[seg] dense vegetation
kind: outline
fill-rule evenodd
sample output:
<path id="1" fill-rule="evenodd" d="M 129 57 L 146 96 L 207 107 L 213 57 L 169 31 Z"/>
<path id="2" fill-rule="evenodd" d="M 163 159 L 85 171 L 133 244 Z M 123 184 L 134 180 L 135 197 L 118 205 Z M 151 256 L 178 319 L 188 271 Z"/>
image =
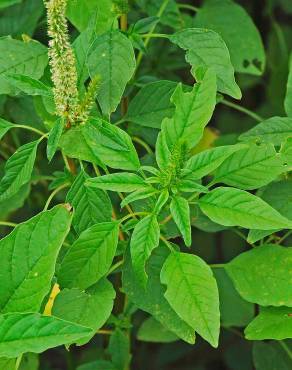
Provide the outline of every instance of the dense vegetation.
<path id="1" fill-rule="evenodd" d="M 0 234 L 0 370 L 220 370 L 291 370 L 292 366 L 292 209 L 292 60 L 289 55 L 292 48 L 292 0 L 207 0 L 203 1 L 159 0 L 0 0 Z"/>

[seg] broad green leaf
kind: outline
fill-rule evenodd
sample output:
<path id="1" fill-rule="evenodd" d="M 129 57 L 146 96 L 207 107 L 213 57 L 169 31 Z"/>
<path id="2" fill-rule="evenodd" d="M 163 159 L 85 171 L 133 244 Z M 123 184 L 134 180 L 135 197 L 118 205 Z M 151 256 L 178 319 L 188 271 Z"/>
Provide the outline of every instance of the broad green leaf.
<path id="1" fill-rule="evenodd" d="M 127 120 L 136 124 L 147 127 L 160 128 L 162 120 L 166 117 L 171 117 L 174 112 L 174 107 L 170 100 L 171 97 L 177 85 L 174 81 L 161 80 L 150 83 L 142 87 L 135 97 L 131 99 L 126 117 Z"/>
<path id="2" fill-rule="evenodd" d="M 20 147 L 7 161 L 5 165 L 5 173 L 3 177 L 0 182 L 0 200 L 1 202 L 15 195 L 21 187 L 25 184 L 30 180 L 31 176 L 36 155 L 36 152 L 39 141 L 35 141 L 26 144 Z"/>
<path id="3" fill-rule="evenodd" d="M 114 364 L 115 368 L 121 370 L 125 370 L 129 368 L 129 364 L 131 359 L 130 350 L 130 340 L 128 335 L 120 329 L 118 328 L 111 334 L 109 342 L 108 351 L 111 356 L 112 362 Z"/>
<path id="4" fill-rule="evenodd" d="M 160 194 L 157 200 L 153 209 L 153 214 L 154 212 L 157 216 L 160 213 L 164 206 L 167 202 L 169 198 L 169 191 L 166 189 L 164 189 Z"/>
<path id="5" fill-rule="evenodd" d="M 285 109 L 285 111 L 288 117 L 292 117 L 292 54 L 290 55 L 289 66 L 289 73 L 288 77 L 286 94 L 284 103 Z M 290 129 L 290 133 L 291 131 L 292 129 Z"/>
<path id="6" fill-rule="evenodd" d="M 84 125 L 75 126 L 64 132 L 60 139 L 59 144 L 64 154 L 71 158 L 74 158 L 90 162 L 102 166 L 102 164 L 100 160 L 92 147 L 88 144 L 87 140 L 87 136 L 85 135 L 87 123 L 84 127 Z"/>
<path id="7" fill-rule="evenodd" d="M 71 216 L 69 212 L 64 205 L 54 207 L 52 210 L 40 213 L 24 223 L 20 224 L 7 236 L 0 241 L 1 256 L 0 265 L 0 278 L 2 283 L 0 286 L 0 311 L 4 313 L 11 312 L 33 312 L 39 310 L 43 300 L 50 290 L 51 284 L 55 269 L 55 265 L 58 254 L 64 240 L 70 228 Z"/>
<path id="8" fill-rule="evenodd" d="M 207 125 L 212 116 L 216 103 L 216 86 L 215 75 L 212 70 L 207 70 L 204 75 L 202 81 L 195 84 L 191 92 L 184 92 L 181 85 L 179 83 L 172 96 L 171 100 L 176 107 L 174 115 L 172 119 L 164 118 L 162 125 L 162 129 L 165 133 L 167 143 L 171 151 L 179 141 L 186 142 L 188 148 L 194 147 L 202 137 L 205 126 Z"/>
<path id="9" fill-rule="evenodd" d="M 11 358 L 16 357 L 27 352 L 39 353 L 51 348 L 64 344 L 69 344 L 87 335 L 91 334 L 91 329 L 66 321 L 53 317 L 45 316 L 35 313 L 9 313 L 11 314 L 0 315 L 0 356 Z"/>
<path id="10" fill-rule="evenodd" d="M 170 35 L 170 40 L 181 48 L 187 51 L 186 54 L 186 60 L 192 65 L 192 74 L 197 78 L 196 69 L 201 66 L 209 68 L 216 72 L 217 79 L 217 85 L 218 91 L 229 95 L 237 99 L 241 99 L 241 91 L 235 81 L 234 74 L 234 69 L 231 62 L 228 49 L 224 41 L 219 34 L 209 29 L 197 28 L 189 28 L 178 32 L 171 36 Z"/>
<path id="11" fill-rule="evenodd" d="M 272 339 L 281 340 L 289 338 L 292 338 L 292 322 L 291 318 L 292 314 L 292 309 L 288 307 L 263 307 L 260 311 L 259 315 L 249 324 L 245 330 L 245 335 L 246 339 L 251 340 L 261 340 Z"/>
<path id="12" fill-rule="evenodd" d="M 3 36 L 10 35 L 14 37 L 19 37 L 24 34 L 31 37 L 33 34 L 36 28 L 40 18 L 43 14 L 44 10 L 44 3 L 33 0 L 22 0 L 13 1 L 9 1 L 15 5 L 10 6 L 6 9 L 2 9 L 1 12 L 0 35 Z M 6 3 L 6 0 L 0 0 L 0 6 Z"/>
<path id="13" fill-rule="evenodd" d="M 60 318 L 92 329 L 93 331 L 92 335 L 81 340 L 78 344 L 86 344 L 96 332 L 99 329 L 105 324 L 111 313 L 115 296 L 115 291 L 111 283 L 107 279 L 103 279 L 85 291 L 75 288 L 62 290 L 56 297 L 52 310 L 53 315 Z"/>
<path id="14" fill-rule="evenodd" d="M 279 228 L 292 228 L 292 222 L 284 217 L 264 201 L 256 196 L 239 189 L 224 187 L 218 187 L 202 197 L 199 201 L 199 205 L 202 211 L 213 221 L 225 226 L 239 226 L 250 229 L 271 230 Z"/>
<path id="15" fill-rule="evenodd" d="M 147 275 L 145 269 L 145 265 L 151 254 L 154 249 L 158 247 L 159 244 L 160 230 L 156 215 L 150 215 L 145 217 L 138 222 L 135 227 L 131 238 L 130 247 L 132 260 L 132 264 L 134 272 L 137 276 L 137 278 L 144 287 L 147 283 Z"/>
<path id="16" fill-rule="evenodd" d="M 118 239 L 119 224 L 116 222 L 105 222 L 97 224 L 82 232 L 80 236 L 73 244 L 70 248 L 62 261 L 60 269 L 58 273 L 58 283 L 64 288 L 74 288 L 85 289 L 92 285 L 102 278 L 108 271 L 115 255 Z"/>
<path id="17" fill-rule="evenodd" d="M 97 120 L 91 119 L 90 122 L 87 122 L 83 129 L 86 142 L 100 160 L 106 165 L 112 168 L 118 169 L 129 170 L 133 171 L 138 169 L 140 165 L 138 155 L 130 137 L 127 132 L 103 120 Z"/>
<path id="18" fill-rule="evenodd" d="M 164 296 L 165 289 L 160 281 L 160 272 L 163 264 L 169 254 L 169 250 L 165 245 L 161 245 L 154 250 L 147 263 L 146 270 L 148 277 L 146 288 L 142 286 L 133 270 L 130 254 L 128 249 L 125 258 L 125 263 L 123 271 L 123 288 L 128 296 L 130 301 L 132 301 L 134 305 L 142 310 L 147 312 L 153 316 L 158 321 L 169 330 L 188 343 L 193 344 L 195 341 L 195 334 L 193 329 L 182 320 L 168 303 Z"/>
<path id="19" fill-rule="evenodd" d="M 140 327 L 137 334 L 137 339 L 141 341 L 147 342 L 160 343 L 168 343 L 173 342 L 179 340 L 179 338 L 174 334 L 165 328 L 160 322 L 156 320 L 152 317 L 150 317 L 144 321 Z"/>
<path id="20" fill-rule="evenodd" d="M 218 342 L 220 326 L 219 297 L 216 281 L 209 266 L 200 258 L 194 255 L 183 253 L 173 251 L 166 260 L 161 271 L 161 282 L 167 286 L 165 296 L 169 303 L 182 319 L 186 322 L 207 341 L 214 347 L 218 347 Z"/>
<path id="21" fill-rule="evenodd" d="M 245 326 L 253 319 L 255 310 L 253 304 L 242 299 L 234 287 L 231 280 L 223 268 L 214 268 L 213 273 L 216 279 L 218 287 L 219 292 L 220 304 L 220 309 L 221 321 L 224 326 L 229 327 L 235 326 L 236 327 L 241 327 Z"/>
<path id="22" fill-rule="evenodd" d="M 194 22 L 194 26 L 210 29 L 217 32 L 221 35 L 227 46 L 230 53 L 231 60 L 236 72 L 247 73 L 254 75 L 261 75 L 265 68 L 265 52 L 260 34 L 257 29 L 252 19 L 243 7 L 236 3 L 230 0 L 210 0 L 203 5 L 196 14 Z"/>
<path id="23" fill-rule="evenodd" d="M 13 124 L 1 118 L 0 119 L 0 141 L 1 139 L 6 133 L 7 132 L 12 128 L 13 128 Z"/>
<path id="24" fill-rule="evenodd" d="M 77 370 L 117 370 L 113 364 L 111 362 L 102 360 L 97 360 L 99 361 L 95 361 L 84 364 L 77 367 Z"/>
<path id="25" fill-rule="evenodd" d="M 130 192 L 135 191 L 140 189 L 144 189 L 145 185 L 143 178 L 135 174 L 123 172 L 124 173 L 117 173 L 91 178 L 86 181 L 86 186 L 107 190 L 115 191 L 120 192 Z"/>
<path id="26" fill-rule="evenodd" d="M 47 157 L 50 162 L 54 156 L 59 144 L 60 139 L 64 128 L 64 123 L 65 123 L 63 118 L 60 118 L 55 121 L 53 126 L 49 134 L 47 145 Z"/>
<path id="27" fill-rule="evenodd" d="M 195 155 L 188 160 L 184 168 L 183 173 L 183 178 L 188 179 L 188 178 L 195 179 L 200 179 L 205 176 L 214 171 L 218 167 L 231 155 L 239 150 L 245 147 L 242 145 L 227 145 L 225 146 L 217 147 L 206 150 Z"/>
<path id="28" fill-rule="evenodd" d="M 170 204 L 170 208 L 171 214 L 183 237 L 186 246 L 190 247 L 192 242 L 191 233 L 190 215 L 190 211 L 188 201 L 184 198 L 180 196 L 173 196 Z"/>
<path id="29" fill-rule="evenodd" d="M 33 40 L 26 42 L 15 40 L 9 37 L 2 37 L 0 40 L 1 63 L 0 68 L 0 94 L 7 94 L 14 93 L 14 89 L 6 79 L 6 74 L 16 73 L 16 74 L 20 73 L 38 80 L 42 76 L 48 61 L 47 54 L 47 48 L 38 42 Z"/>
<path id="30" fill-rule="evenodd" d="M 31 189 L 31 184 L 29 183 L 24 184 L 15 195 L 5 200 L 0 202 L 1 216 L 2 220 L 8 217 L 10 213 L 11 213 L 16 210 L 21 208 L 28 197 L 30 193 Z"/>
<path id="31" fill-rule="evenodd" d="M 85 186 L 85 182 L 89 177 L 84 171 L 80 171 L 79 175 L 77 176 L 68 193 L 65 201 L 69 203 L 74 207 L 74 213 L 72 223 L 77 233 L 79 234 L 90 227 L 97 223 L 111 221 L 112 211 L 111 202 L 106 192 L 100 189 Z"/>
<path id="32" fill-rule="evenodd" d="M 152 27 L 157 25 L 156 24 L 159 22 L 159 17 L 155 16 L 150 17 L 144 18 L 138 20 L 133 26 L 132 31 L 135 33 L 142 34 L 151 31 Z"/>
<path id="33" fill-rule="evenodd" d="M 0 363 L 1 369 L 10 370 L 15 370 L 15 364 L 16 360 L 14 359 L 4 358 L 0 358 Z"/>
<path id="34" fill-rule="evenodd" d="M 284 370 L 291 370 L 292 361 L 291 356 L 287 353 L 286 346 L 288 344 L 274 341 L 270 342 L 254 342 L 253 347 L 253 359 L 254 365 L 256 370 L 277 370 L 275 369 Z"/>
<path id="35" fill-rule="evenodd" d="M 92 18 L 96 18 L 95 23 L 96 32 L 100 33 L 112 28 L 114 22 L 117 15 L 114 9 L 114 1 L 110 0 L 69 0 L 68 2 L 67 15 L 70 21 L 79 31 L 85 30 L 88 24 Z"/>
<path id="36" fill-rule="evenodd" d="M 109 115 L 116 110 L 125 89 L 126 85 L 131 78 L 135 70 L 136 62 L 133 47 L 129 39 L 118 30 L 111 30 L 97 37 L 89 50 L 88 55 L 87 63 L 90 74 L 92 77 L 98 75 L 102 76 L 102 83 L 97 98 L 104 115 Z"/>
<path id="37" fill-rule="evenodd" d="M 166 133 L 167 128 L 160 132 L 159 132 L 156 143 L 155 152 L 156 161 L 158 166 L 161 170 L 167 169 L 168 166 L 171 158 L 171 153 L 169 148 L 167 144 Z M 164 120 L 165 124 L 172 124 L 172 122 L 173 121 L 165 119 L 167 120 Z"/>
<path id="38" fill-rule="evenodd" d="M 5 74 L 5 79 L 14 87 L 24 93 L 28 95 L 35 96 L 43 96 L 51 98 L 53 98 L 53 96 L 52 89 L 48 86 L 46 85 L 42 82 L 36 79 L 29 76 L 23 74 L 19 74 L 15 73 L 16 74 Z"/>
<path id="39" fill-rule="evenodd" d="M 263 121 L 248 131 L 239 136 L 239 140 L 246 141 L 257 141 L 274 144 L 275 145 L 281 145 L 286 139 L 292 135 L 292 118 L 286 117 L 278 117 L 276 116 Z"/>
<path id="40" fill-rule="evenodd" d="M 192 179 L 190 173 L 187 178 L 181 178 L 176 186 L 176 188 L 181 192 L 188 192 L 192 193 L 196 192 L 203 193 L 208 193 L 209 189 L 206 187 L 200 184 L 198 180 L 196 179 L 197 180 Z"/>
<path id="41" fill-rule="evenodd" d="M 292 277 L 286 272 L 291 270 L 292 256 L 292 249 L 283 247 L 276 245 L 264 245 L 243 253 L 242 253 L 226 265 L 226 270 L 233 282 L 237 291 L 246 300 L 264 306 L 281 306 L 285 305 L 291 307 L 292 305 Z"/>
<path id="42" fill-rule="evenodd" d="M 212 183 L 223 183 L 228 185 L 237 187 L 244 190 L 250 190 L 262 187 L 262 186 L 266 185 L 276 179 L 281 173 L 285 172 L 284 160 L 282 156 L 276 152 L 274 146 L 271 144 L 260 144 L 262 145 L 251 144 L 251 145 L 234 153 L 226 159 L 216 171 Z"/>

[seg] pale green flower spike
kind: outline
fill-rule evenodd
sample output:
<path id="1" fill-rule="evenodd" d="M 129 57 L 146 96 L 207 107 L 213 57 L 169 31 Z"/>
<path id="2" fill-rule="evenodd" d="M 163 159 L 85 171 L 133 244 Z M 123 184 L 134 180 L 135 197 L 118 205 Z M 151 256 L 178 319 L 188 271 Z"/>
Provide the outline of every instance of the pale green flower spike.
<path id="1" fill-rule="evenodd" d="M 78 100 L 77 77 L 75 58 L 69 39 L 67 23 L 65 15 L 66 10 L 67 0 L 50 0 L 46 2 L 48 25 L 48 34 L 51 39 L 49 42 L 49 55 L 52 74 L 52 78 L 54 85 L 54 97 L 57 113 L 60 116 L 67 118 L 67 126 L 75 123 L 78 113 Z"/>

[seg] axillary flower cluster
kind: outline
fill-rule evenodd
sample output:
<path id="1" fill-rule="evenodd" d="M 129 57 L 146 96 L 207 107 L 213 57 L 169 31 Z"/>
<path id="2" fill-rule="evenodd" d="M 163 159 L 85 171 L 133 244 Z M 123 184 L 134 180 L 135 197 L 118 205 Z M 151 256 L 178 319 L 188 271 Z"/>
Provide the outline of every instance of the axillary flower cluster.
<path id="1" fill-rule="evenodd" d="M 81 101 L 80 100 L 77 84 L 78 80 L 75 55 L 69 40 L 68 26 L 65 14 L 66 12 L 67 0 L 50 0 L 45 2 L 47 10 L 49 43 L 49 57 L 53 82 L 54 86 L 53 90 L 56 109 L 56 114 L 61 117 L 65 118 L 66 122 L 66 127 L 69 128 L 73 125 L 86 122 L 94 103 L 100 82 L 100 76 L 95 76 L 89 83 L 88 88 Z"/>

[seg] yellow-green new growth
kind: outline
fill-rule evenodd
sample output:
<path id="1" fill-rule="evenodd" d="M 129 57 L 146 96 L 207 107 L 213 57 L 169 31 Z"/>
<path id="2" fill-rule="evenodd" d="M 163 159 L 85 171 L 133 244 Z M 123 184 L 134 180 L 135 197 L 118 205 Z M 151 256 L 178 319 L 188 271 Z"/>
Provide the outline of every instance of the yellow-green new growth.
<path id="1" fill-rule="evenodd" d="M 52 80 L 54 84 L 54 98 L 58 116 L 67 117 L 70 124 L 75 121 L 78 109 L 77 71 L 76 70 L 75 57 L 69 41 L 69 37 L 67 23 L 65 15 L 66 10 L 67 0 L 50 0 L 46 2 L 48 25 L 48 34 L 51 39 L 49 42 L 49 54 L 52 76 Z"/>

